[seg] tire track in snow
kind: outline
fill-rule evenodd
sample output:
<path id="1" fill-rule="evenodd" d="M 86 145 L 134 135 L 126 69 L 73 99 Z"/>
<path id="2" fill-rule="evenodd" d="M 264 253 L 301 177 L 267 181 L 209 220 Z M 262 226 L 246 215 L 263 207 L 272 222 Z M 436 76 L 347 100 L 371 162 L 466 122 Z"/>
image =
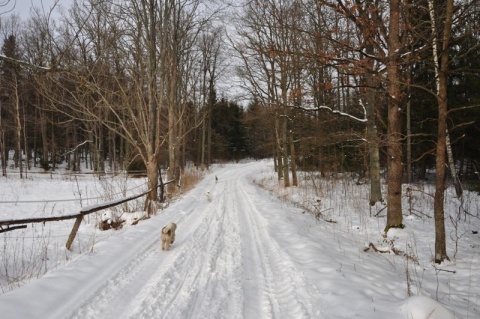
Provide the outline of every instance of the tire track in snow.
<path id="1" fill-rule="evenodd" d="M 131 303 L 127 296 L 139 293 L 152 277 L 161 269 L 160 265 L 166 261 L 159 256 L 160 250 L 160 229 L 158 233 L 150 234 L 144 242 L 137 246 L 140 248 L 135 258 L 131 259 L 127 264 L 120 268 L 116 272 L 109 274 L 105 280 L 105 284 L 97 287 L 95 291 L 74 310 L 69 317 L 74 318 L 120 318 L 123 312 L 124 314 Z M 184 215 L 177 220 L 179 224 L 187 217 Z M 185 213 L 188 215 L 192 211 Z"/>
<path id="2" fill-rule="evenodd" d="M 151 279 L 158 276 L 158 272 L 163 268 L 159 267 L 164 263 L 168 266 L 168 261 L 160 255 L 160 228 L 158 231 L 147 233 L 147 235 L 142 241 L 137 243 L 136 247 L 138 250 L 135 257 L 122 264 L 115 265 L 119 268 L 109 267 L 112 272 L 106 272 L 99 269 L 99 272 L 105 279 L 101 285 L 91 285 L 92 290 L 82 296 L 84 300 L 78 301 L 74 307 L 70 309 L 65 317 L 72 318 L 118 318 L 130 308 L 131 304 L 130 296 L 140 292 Z M 193 208 L 182 212 L 176 217 L 176 222 L 180 224 L 193 212 Z M 192 203 L 198 199 L 190 197 L 189 199 Z"/>
<path id="3" fill-rule="evenodd" d="M 229 318 L 242 318 L 242 294 L 237 291 L 241 288 L 238 272 L 241 264 L 239 260 L 238 245 L 238 221 L 232 221 L 235 217 L 226 205 L 227 198 L 222 195 L 222 190 L 211 193 L 213 201 L 204 207 L 200 204 L 198 209 L 182 223 L 182 229 L 193 229 L 190 233 L 185 235 L 186 241 L 168 253 L 168 261 L 139 295 L 135 304 L 124 318 L 224 318 L 227 313 Z"/>
<path id="4" fill-rule="evenodd" d="M 107 281 L 105 285 L 98 290 L 93 298 L 86 301 L 84 305 L 78 308 L 77 312 L 72 314 L 72 318 L 118 318 L 121 313 L 129 302 L 125 295 L 125 291 L 131 294 L 139 291 L 158 266 L 158 262 L 157 254 L 155 250 L 158 246 L 158 242 L 152 242 L 145 251 L 140 254 L 125 267 Z"/>
<path id="5" fill-rule="evenodd" d="M 249 189 L 245 188 L 245 182 L 238 181 L 236 186 L 238 190 L 235 204 L 241 216 L 241 222 L 246 230 L 246 235 L 251 239 L 243 241 L 246 258 L 246 269 L 250 276 L 256 276 L 248 281 L 249 289 L 254 289 L 255 284 L 258 291 L 261 309 L 254 305 L 246 305 L 246 317 L 281 318 L 319 318 L 321 314 L 314 311 L 310 300 L 314 299 L 310 295 L 308 282 L 291 259 L 289 255 L 284 252 L 274 238 L 269 235 L 267 220 L 262 215 L 261 203 L 257 202 L 255 196 L 250 195 Z M 261 310 L 261 316 L 258 315 Z M 251 189 L 255 190 L 252 185 Z"/>
<path id="6" fill-rule="evenodd" d="M 200 189 L 179 201 L 180 213 L 168 213 L 170 217 L 177 216 L 178 229 L 176 241 L 170 252 L 160 252 L 159 233 L 148 237 L 139 247 L 136 257 L 105 278 L 105 284 L 96 288 L 85 301 L 79 302 L 71 317 L 78 318 L 247 318 L 320 318 L 321 314 L 311 303 L 314 292 L 295 263 L 269 232 L 269 219 L 276 215 L 264 210 L 275 206 L 264 202 L 263 195 L 257 196 L 258 189 L 247 182 L 248 170 L 230 172 L 228 169 L 218 172 L 221 182 L 202 183 L 203 192 L 210 187 L 210 200 Z M 167 209 L 175 210 L 175 204 Z"/>

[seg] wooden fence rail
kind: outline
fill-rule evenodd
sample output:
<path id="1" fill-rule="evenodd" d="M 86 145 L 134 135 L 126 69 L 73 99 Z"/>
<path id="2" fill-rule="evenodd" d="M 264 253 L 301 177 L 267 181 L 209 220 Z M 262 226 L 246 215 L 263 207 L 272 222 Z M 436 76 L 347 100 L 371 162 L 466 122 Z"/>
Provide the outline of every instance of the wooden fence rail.
<path id="1" fill-rule="evenodd" d="M 5 229 L 0 226 L 0 233 L 1 233 L 14 230 L 17 229 L 22 229 L 27 227 L 27 225 L 19 225 L 21 226 L 17 226 L 9 227 Z"/>

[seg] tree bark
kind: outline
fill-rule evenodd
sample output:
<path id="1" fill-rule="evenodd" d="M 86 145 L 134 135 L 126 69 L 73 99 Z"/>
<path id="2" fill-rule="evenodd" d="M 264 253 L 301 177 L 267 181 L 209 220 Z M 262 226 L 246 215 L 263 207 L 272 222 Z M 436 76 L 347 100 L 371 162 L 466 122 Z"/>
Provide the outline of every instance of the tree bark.
<path id="1" fill-rule="evenodd" d="M 386 232 L 389 228 L 396 227 L 403 227 L 402 206 L 401 202 L 402 188 L 402 155 L 401 132 L 400 103 L 400 77 L 399 73 L 400 29 L 400 0 L 390 0 L 390 15 L 388 45 L 387 68 L 388 90 L 389 97 L 388 108 L 387 150 L 388 162 L 388 176 L 387 183 L 388 187 L 387 196 L 388 206 Z"/>
<path id="2" fill-rule="evenodd" d="M 7 175 L 8 152 L 6 152 L 6 148 L 5 133 L 4 129 L 2 112 L 0 112 L 0 154 L 2 170 L 2 176 L 6 177 Z M 3 105 L 2 106 L 2 101 L 0 101 L 0 110 L 2 109 Z"/>
<path id="3" fill-rule="evenodd" d="M 207 92 L 206 77 L 207 73 L 206 56 L 204 56 L 203 63 L 204 63 L 202 75 L 202 115 L 203 113 L 202 120 L 201 129 L 202 133 L 201 140 L 201 168 L 203 171 L 206 167 L 206 151 L 207 129 L 207 118 L 209 115 L 209 108 L 210 102 L 207 106 Z M 206 55 L 206 51 L 204 54 Z"/>
<path id="4" fill-rule="evenodd" d="M 157 188 L 158 184 L 158 161 L 156 156 L 151 155 L 148 160 L 146 164 L 147 176 L 147 180 L 148 188 L 152 190 L 150 192 L 147 196 L 145 203 L 145 211 L 147 211 L 148 216 L 152 216 L 155 212 L 155 204 L 154 204 L 158 197 L 158 192 Z"/>
<path id="5" fill-rule="evenodd" d="M 444 199 L 446 168 L 447 126 L 448 105 L 447 94 L 448 81 L 447 83 L 447 73 L 449 61 L 449 49 L 451 37 L 453 16 L 453 0 L 446 0 L 442 45 L 439 58 L 437 45 L 438 39 L 437 34 L 439 34 L 436 22 L 436 13 L 433 0 L 428 1 L 429 8 L 432 27 L 432 33 L 433 37 L 432 44 L 434 63 L 437 80 L 438 126 L 436 152 L 436 175 L 434 205 L 435 233 L 435 262 L 440 263 L 449 258 L 446 252 L 446 243 L 444 214 Z"/>
<path id="6" fill-rule="evenodd" d="M 18 88 L 17 78 L 18 77 L 14 76 L 13 81 L 13 87 L 15 98 L 14 102 L 15 112 L 15 122 L 16 144 L 16 155 L 17 153 L 16 160 L 17 166 L 19 169 L 20 178 L 23 179 L 23 175 L 22 148 L 21 146 L 22 142 L 21 135 L 22 137 L 22 126 L 21 121 L 20 102 Z"/>
<path id="7" fill-rule="evenodd" d="M 158 173 L 157 134 L 158 134 L 157 119 L 158 115 L 157 100 L 157 60 L 156 23 L 157 19 L 156 0 L 149 0 L 148 7 L 148 21 L 147 34 L 148 56 L 148 73 L 147 77 L 148 85 L 148 126 L 147 131 L 149 132 L 146 150 L 147 162 L 146 161 L 147 176 L 149 189 L 153 189 L 147 196 L 145 205 L 147 213 L 150 216 L 154 214 L 154 203 L 157 199 Z"/>
<path id="8" fill-rule="evenodd" d="M 456 171 L 454 157 L 453 159 L 453 154 L 450 139 L 449 133 L 447 127 L 446 140 L 446 148 L 448 161 L 451 174 L 453 183 L 454 183 L 456 194 L 458 198 L 461 198 L 463 194 L 463 191 L 461 183 Z"/>
<path id="9" fill-rule="evenodd" d="M 287 127 L 288 127 L 287 123 L 288 119 L 285 113 L 284 116 L 282 120 L 282 130 L 281 147 L 283 159 L 284 179 L 284 187 L 290 187 L 289 164 L 290 166 L 289 159 L 288 144 Z M 283 108 L 284 108 L 286 112 L 286 108 L 285 105 Z"/>
<path id="10" fill-rule="evenodd" d="M 279 133 L 279 120 L 278 115 L 276 115 L 275 120 L 275 142 L 276 148 L 275 146 L 275 151 L 277 162 L 276 161 L 277 165 L 276 164 L 277 170 L 277 176 L 279 181 L 283 179 L 284 174 L 283 163 L 283 158 L 281 149 L 281 145 Z"/>
<path id="11" fill-rule="evenodd" d="M 292 184 L 294 186 L 298 186 L 297 170 L 296 165 L 296 157 L 294 141 L 293 136 L 293 132 L 291 129 L 289 132 L 289 133 L 290 155 L 291 159 Z"/>
<path id="12" fill-rule="evenodd" d="M 367 102 L 365 106 L 367 120 L 366 125 L 367 137 L 369 152 L 369 164 L 370 186 L 370 197 L 369 202 L 371 206 L 382 200 L 380 173 L 380 167 L 379 146 L 375 112 L 376 98 L 376 94 L 374 74 L 373 73 L 374 63 L 372 59 L 368 60 L 369 68 L 369 72 L 365 75 L 367 88 L 366 89 Z M 366 47 L 367 54 L 373 55 L 374 51 L 372 44 L 367 44 L 367 49 Z"/>

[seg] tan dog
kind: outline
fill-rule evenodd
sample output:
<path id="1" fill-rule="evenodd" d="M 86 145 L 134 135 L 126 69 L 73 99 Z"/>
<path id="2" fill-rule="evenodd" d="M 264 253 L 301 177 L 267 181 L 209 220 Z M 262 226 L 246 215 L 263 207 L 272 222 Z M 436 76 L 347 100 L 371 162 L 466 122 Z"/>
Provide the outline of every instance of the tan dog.
<path id="1" fill-rule="evenodd" d="M 175 237 L 176 224 L 172 222 L 163 227 L 161 233 L 161 244 L 162 250 L 166 250 L 169 251 L 170 249 L 170 245 L 174 243 Z"/>

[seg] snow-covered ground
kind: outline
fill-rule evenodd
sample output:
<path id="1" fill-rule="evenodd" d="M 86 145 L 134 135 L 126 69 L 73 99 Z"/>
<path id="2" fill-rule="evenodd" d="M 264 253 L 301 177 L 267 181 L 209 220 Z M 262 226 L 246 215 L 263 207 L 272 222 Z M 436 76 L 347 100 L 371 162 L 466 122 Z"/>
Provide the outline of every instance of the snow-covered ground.
<path id="1" fill-rule="evenodd" d="M 93 214 L 85 220 L 70 252 L 63 248 L 74 221 L 51 222 L 0 234 L 0 285 L 3 293 L 0 297 L 0 317 L 5 318 L 315 318 L 416 318 L 480 318 L 480 246 L 479 227 L 480 202 L 478 194 L 465 192 L 463 207 L 448 189 L 446 209 L 454 217 L 446 219 L 449 262 L 439 265 L 433 264 L 434 236 L 430 186 L 411 186 L 410 196 L 405 196 L 405 230 L 391 230 L 384 239 L 385 211 L 380 204 L 370 209 L 368 205 L 368 187 L 345 179 L 321 179 L 315 174 L 301 174 L 301 187 L 279 188 L 270 160 L 215 166 L 195 188 L 178 198 L 152 218 L 119 230 L 99 231 L 95 226 L 103 213 Z M 119 194 L 128 196 L 145 190 L 145 180 L 62 175 L 31 175 L 22 181 L 16 177 L 0 178 L 0 220 L 76 213 L 82 207 L 117 198 Z M 161 227 L 172 220 L 178 224 L 176 240 L 169 252 L 160 251 L 159 234 Z M 140 211 L 141 201 L 130 203 L 129 211 Z M 56 202 L 40 202 L 47 199 L 64 199 Z M 374 252 L 370 244 L 386 253 Z"/>

